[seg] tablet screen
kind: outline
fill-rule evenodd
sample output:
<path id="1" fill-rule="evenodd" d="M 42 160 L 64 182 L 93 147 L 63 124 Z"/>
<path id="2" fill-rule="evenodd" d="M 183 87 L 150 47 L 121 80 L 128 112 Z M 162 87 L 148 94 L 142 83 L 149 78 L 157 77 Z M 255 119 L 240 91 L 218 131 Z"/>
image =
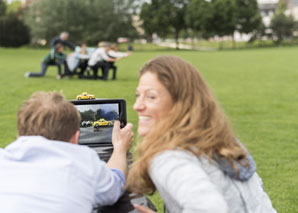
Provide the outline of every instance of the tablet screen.
<path id="1" fill-rule="evenodd" d="M 113 125 L 115 120 L 119 120 L 119 103 L 101 103 L 99 104 L 93 104 L 75 105 L 81 115 L 80 133 L 79 144 L 85 144 L 112 143 L 112 133 Z"/>

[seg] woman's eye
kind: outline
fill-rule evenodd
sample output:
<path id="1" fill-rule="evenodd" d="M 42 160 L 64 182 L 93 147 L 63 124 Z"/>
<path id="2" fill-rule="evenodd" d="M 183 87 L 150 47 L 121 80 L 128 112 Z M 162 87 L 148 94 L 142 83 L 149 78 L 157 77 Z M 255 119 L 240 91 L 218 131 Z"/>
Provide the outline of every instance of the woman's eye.
<path id="1" fill-rule="evenodd" d="M 154 100 L 155 98 L 156 97 L 152 95 L 148 95 L 147 98 L 150 100 Z"/>

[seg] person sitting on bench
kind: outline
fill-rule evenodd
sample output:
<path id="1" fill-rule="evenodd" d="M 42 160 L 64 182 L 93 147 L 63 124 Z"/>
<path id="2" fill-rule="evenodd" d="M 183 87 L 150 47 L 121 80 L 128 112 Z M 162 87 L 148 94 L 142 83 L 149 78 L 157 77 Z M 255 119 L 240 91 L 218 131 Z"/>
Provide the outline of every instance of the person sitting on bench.
<path id="1" fill-rule="evenodd" d="M 93 78 L 96 79 L 99 77 L 97 75 L 98 69 L 99 68 L 103 69 L 102 70 L 102 76 L 101 78 L 106 81 L 108 76 L 109 62 L 114 62 L 120 59 L 118 58 L 112 58 L 107 55 L 109 54 L 107 54 L 111 47 L 112 46 L 108 43 L 105 43 L 99 42 L 99 48 L 96 49 L 92 54 L 88 62 L 88 66 L 90 66 L 94 73 Z"/>
<path id="2" fill-rule="evenodd" d="M 68 56 L 65 62 L 65 75 L 72 75 L 77 73 L 75 69 L 80 68 L 79 77 L 79 78 L 83 77 L 85 71 L 88 65 L 88 61 L 90 56 L 86 48 L 86 44 L 82 43 L 76 49 L 76 51 Z"/>
<path id="3" fill-rule="evenodd" d="M 60 79 L 62 75 L 61 74 L 61 64 L 63 64 L 65 60 L 66 56 L 63 52 L 64 51 L 64 47 L 62 44 L 58 43 L 55 47 L 50 50 L 50 53 L 45 56 L 41 64 L 41 72 L 37 73 L 33 72 L 27 72 L 25 73 L 25 77 L 43 77 L 45 74 L 48 66 L 53 65 L 57 66 L 58 68 L 58 72 L 57 79 Z"/>
<path id="4" fill-rule="evenodd" d="M 114 44 L 111 45 L 111 49 L 108 52 L 108 56 L 112 58 L 123 58 L 128 56 L 131 55 L 132 52 L 131 51 L 125 52 L 119 52 L 118 45 L 114 43 Z M 113 80 L 117 79 L 116 78 L 117 66 L 116 67 L 115 62 L 109 62 L 109 69 L 112 69 L 113 71 Z"/>

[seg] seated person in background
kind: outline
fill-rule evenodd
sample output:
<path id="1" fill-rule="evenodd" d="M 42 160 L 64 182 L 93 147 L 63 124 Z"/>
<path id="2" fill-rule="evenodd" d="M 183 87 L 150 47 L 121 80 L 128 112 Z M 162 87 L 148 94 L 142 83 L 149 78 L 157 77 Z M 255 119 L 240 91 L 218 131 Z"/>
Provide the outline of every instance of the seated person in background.
<path id="1" fill-rule="evenodd" d="M 255 162 L 244 146 L 237 140 L 222 110 L 207 84 L 194 66 L 176 56 L 159 56 L 145 64 L 140 71 L 139 85 L 136 90 L 136 100 L 133 108 L 139 115 L 138 134 L 143 138 L 136 148 L 138 157 L 129 171 L 127 186 L 134 192 L 152 194 L 157 189 L 162 197 L 169 212 L 240 213 L 275 213 L 270 200 L 264 189 L 261 181 L 256 172 Z M 136 206 L 142 212 L 152 212 L 144 207 Z"/>
<path id="2" fill-rule="evenodd" d="M 65 64 L 64 63 L 66 56 L 63 52 L 64 51 L 64 47 L 63 45 L 58 43 L 55 47 L 51 49 L 49 54 L 45 56 L 41 64 L 41 71 L 40 73 L 28 72 L 25 73 L 25 77 L 43 77 L 45 74 L 48 66 L 53 65 L 57 66 L 58 68 L 58 72 L 57 79 L 59 79 L 62 77 L 61 70 L 61 64 Z"/>
<path id="3" fill-rule="evenodd" d="M 111 45 L 111 49 L 108 52 L 108 56 L 112 58 L 123 58 L 128 56 L 131 55 L 132 52 L 131 51 L 125 52 L 119 52 L 118 45 L 114 43 L 114 44 Z M 109 69 L 112 69 L 113 71 L 113 78 L 111 79 L 116 80 L 116 78 L 117 66 L 115 66 L 114 62 L 109 62 Z"/>
<path id="4" fill-rule="evenodd" d="M 76 47 L 76 51 L 67 57 L 65 65 L 65 75 L 69 75 L 76 74 L 76 69 L 79 68 L 80 68 L 79 77 L 83 77 L 85 71 L 88 65 L 89 55 L 86 49 L 86 44 L 83 43 L 79 45 L 79 48 Z"/>
<path id="5" fill-rule="evenodd" d="M 75 50 L 75 46 L 70 42 L 68 41 L 69 35 L 69 33 L 67 32 L 62 32 L 60 35 L 53 38 L 50 44 L 50 47 L 53 48 L 58 44 L 60 44 L 64 46 L 64 49 L 66 45 L 67 46 L 72 50 Z"/>
<path id="6" fill-rule="evenodd" d="M 101 68 L 102 70 L 102 78 L 103 80 L 107 80 L 109 67 L 109 62 L 114 62 L 118 60 L 118 58 L 112 58 L 108 56 L 108 53 L 111 48 L 111 45 L 108 43 L 99 42 L 98 46 L 100 46 L 92 53 L 88 62 L 88 66 L 90 66 L 94 73 L 93 79 L 97 79 L 98 75 L 97 77 L 98 68 Z"/>
<path id="7" fill-rule="evenodd" d="M 63 213 L 90 213 L 93 207 L 111 205 L 115 203 L 124 191 L 125 181 L 125 176 L 127 172 L 127 166 L 126 155 L 132 143 L 132 124 L 127 124 L 124 128 L 120 129 L 120 121 L 115 121 L 112 137 L 112 141 L 114 146 L 114 150 L 110 159 L 107 163 L 100 160 L 95 150 L 86 146 L 78 145 L 79 131 L 81 118 L 79 113 L 72 103 L 68 102 L 62 95 L 56 92 L 37 92 L 32 95 L 30 99 L 23 104 L 18 113 L 18 139 L 3 149 L 0 149 L 0 166 L 1 170 L 0 179 L 0 212 L 18 213 L 22 212 Z"/>
<path id="8" fill-rule="evenodd" d="M 131 52 L 134 50 L 133 46 L 132 45 L 128 45 L 127 50 Z"/>

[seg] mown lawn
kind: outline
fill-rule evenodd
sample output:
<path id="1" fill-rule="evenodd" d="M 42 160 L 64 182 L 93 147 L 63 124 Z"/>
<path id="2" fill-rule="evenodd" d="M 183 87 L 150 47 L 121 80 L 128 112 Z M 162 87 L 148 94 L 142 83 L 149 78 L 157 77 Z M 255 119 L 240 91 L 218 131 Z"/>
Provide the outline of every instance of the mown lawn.
<path id="1" fill-rule="evenodd" d="M 146 61 L 155 56 L 163 54 L 170 54 L 179 56 L 195 65 L 201 72 L 213 90 L 231 121 L 233 127 L 238 137 L 246 146 L 250 150 L 258 165 L 257 171 L 262 178 L 267 192 L 278 212 L 296 212 L 298 208 L 298 122 L 298 62 L 297 58 L 298 52 L 298 47 L 274 48 L 243 50 L 207 52 L 187 51 L 147 51 L 135 52 L 129 57 L 118 62 L 118 77 L 116 81 L 106 81 L 80 80 L 76 78 L 56 80 L 56 68 L 50 68 L 44 78 L 36 79 L 26 79 L 23 74 L 28 71 L 39 71 L 42 57 L 46 54 L 48 50 L 26 49 L 0 49 L 0 89 L 1 93 L 0 104 L 0 147 L 4 147 L 16 138 L 16 113 L 21 104 L 35 91 L 41 90 L 46 91 L 54 90 L 63 92 L 68 99 L 74 99 L 77 94 L 86 91 L 95 95 L 99 98 L 124 98 L 127 102 L 128 120 L 137 126 L 137 117 L 132 108 L 135 98 L 135 91 L 138 81 L 138 70 Z M 157 195 L 152 198 L 161 212 L 162 203 Z"/>

